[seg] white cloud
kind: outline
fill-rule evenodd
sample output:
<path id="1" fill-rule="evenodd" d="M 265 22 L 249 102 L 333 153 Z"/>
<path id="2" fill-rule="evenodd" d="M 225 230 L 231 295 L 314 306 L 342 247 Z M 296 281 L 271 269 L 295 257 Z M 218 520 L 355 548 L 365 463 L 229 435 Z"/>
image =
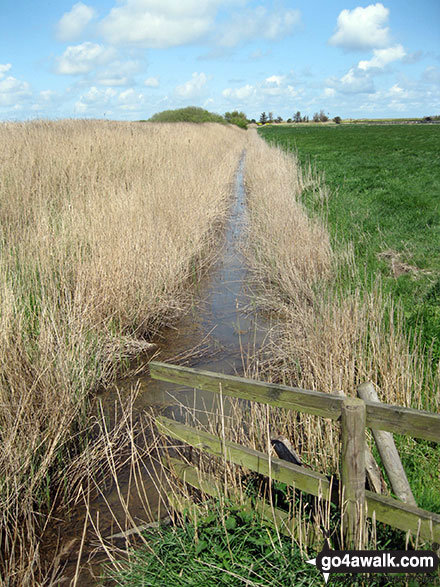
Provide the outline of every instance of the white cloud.
<path id="1" fill-rule="evenodd" d="M 390 63 L 397 60 L 401 60 L 406 54 L 406 53 L 402 45 L 399 44 L 393 47 L 382 49 L 377 49 L 373 50 L 374 56 L 369 60 L 360 61 L 358 65 L 358 69 L 365 71 L 372 68 L 383 68 Z"/>
<path id="2" fill-rule="evenodd" d="M 262 6 L 258 6 L 253 10 L 249 10 L 233 15 L 225 26 L 220 38 L 220 44 L 226 47 L 233 47 L 244 41 L 257 38 L 262 38 L 270 40 L 278 40 L 293 33 L 294 29 L 300 25 L 301 17 L 299 10 L 276 11 L 273 7 L 269 10 Z"/>
<path id="3" fill-rule="evenodd" d="M 17 110 L 22 108 L 20 102 L 32 96 L 30 85 L 26 82 L 18 79 L 12 76 L 5 77 L 5 73 L 11 69 L 11 64 L 0 64 L 0 106 L 12 106 Z"/>
<path id="4" fill-rule="evenodd" d="M 79 45 L 69 46 L 58 60 L 57 72 L 61 74 L 71 75 L 75 75 L 87 73 L 94 69 L 97 65 L 102 65 L 109 62 L 113 58 L 115 54 L 114 50 L 108 49 L 101 45 L 88 42 Z"/>
<path id="5" fill-rule="evenodd" d="M 126 110 L 134 111 L 139 110 L 143 103 L 144 95 L 141 93 L 137 93 L 132 87 L 120 93 L 118 99 L 119 104 L 121 109 Z"/>
<path id="6" fill-rule="evenodd" d="M 297 96 L 302 93 L 303 93 L 303 90 L 296 90 L 293 86 L 289 85 L 288 85 L 286 89 L 285 94 L 291 97 L 293 97 Z"/>
<path id="7" fill-rule="evenodd" d="M 89 91 L 81 96 L 81 102 L 88 104 L 93 104 L 97 103 L 102 104 L 108 103 L 108 101 L 116 96 L 117 92 L 112 88 L 108 88 L 105 90 L 99 89 L 95 86 L 92 86 Z"/>
<path id="8" fill-rule="evenodd" d="M 0 79 L 5 76 L 3 75 L 12 68 L 10 67 L 12 67 L 10 63 L 6 64 L 0 64 Z"/>
<path id="9" fill-rule="evenodd" d="M 402 88 L 397 84 L 394 84 L 388 91 L 386 94 L 387 97 L 395 98 L 399 98 L 400 99 L 408 97 L 408 92 Z"/>
<path id="10" fill-rule="evenodd" d="M 44 91 L 40 91 L 40 96 L 43 101 L 48 102 L 52 100 L 52 99 L 56 97 L 56 92 L 52 90 L 42 90 Z"/>
<path id="11" fill-rule="evenodd" d="M 222 95 L 226 98 L 232 100 L 237 100 L 241 101 L 249 98 L 255 93 L 255 89 L 253 85 L 248 84 L 240 88 L 235 89 L 227 88 L 222 91 Z"/>
<path id="12" fill-rule="evenodd" d="M 244 102 L 252 99 L 252 104 L 267 104 L 269 96 L 274 107 L 282 101 L 291 98 L 296 97 L 302 93 L 302 91 L 289 84 L 286 84 L 286 76 L 278 75 L 272 75 L 255 85 L 247 84 L 238 88 L 227 88 L 222 91 L 223 97 L 230 101 Z"/>
<path id="13" fill-rule="evenodd" d="M 176 94 L 181 98 L 185 99 L 194 97 L 199 95 L 202 89 L 206 85 L 208 78 L 205 73 L 201 72 L 201 73 L 194 72 L 190 80 L 181 85 L 177 86 L 175 89 Z"/>
<path id="14" fill-rule="evenodd" d="M 151 77 L 147 78 L 144 82 L 144 85 L 148 87 L 154 87 L 152 88 L 159 87 L 160 84 L 159 77 L 155 76 L 157 77 Z"/>
<path id="15" fill-rule="evenodd" d="M 70 12 L 64 13 L 57 25 L 57 32 L 56 30 L 57 38 L 61 41 L 69 41 L 74 40 L 80 37 L 85 28 L 97 13 L 92 7 L 86 5 L 81 2 L 77 2 L 72 8 Z"/>
<path id="16" fill-rule="evenodd" d="M 326 87 L 324 90 L 324 96 L 328 97 L 332 97 L 335 96 L 336 92 L 337 91 L 333 88 Z"/>
<path id="17" fill-rule="evenodd" d="M 358 7 L 352 10 L 344 9 L 339 15 L 337 21 L 338 28 L 329 41 L 330 44 L 352 50 L 378 48 L 385 47 L 390 43 L 389 28 L 385 26 L 388 20 L 389 10 L 380 3 L 376 3 L 365 7 Z"/>
<path id="18" fill-rule="evenodd" d="M 94 81 L 100 85 L 107 86 L 127 86 L 133 84 L 133 75 L 139 71 L 141 64 L 137 61 L 128 61 L 112 60 L 104 70 L 99 71 Z"/>
<path id="19" fill-rule="evenodd" d="M 75 103 L 74 108 L 75 113 L 79 114 L 83 114 L 87 111 L 88 107 L 87 104 L 84 103 L 80 100 Z"/>
<path id="20" fill-rule="evenodd" d="M 374 93 L 374 84 L 372 79 L 366 74 L 352 67 L 345 75 L 340 78 L 331 77 L 326 80 L 326 83 L 328 87 L 345 94 L 370 93 Z"/>
<path id="21" fill-rule="evenodd" d="M 265 79 L 265 82 L 268 84 L 275 84 L 276 86 L 280 86 L 284 80 L 285 78 L 285 76 L 281 76 L 273 75 Z"/>
<path id="22" fill-rule="evenodd" d="M 217 8 L 222 4 L 222 0 L 121 0 L 100 23 L 100 30 L 110 43 L 128 43 L 150 48 L 164 48 L 186 44 L 198 40 L 210 31 L 214 21 Z"/>

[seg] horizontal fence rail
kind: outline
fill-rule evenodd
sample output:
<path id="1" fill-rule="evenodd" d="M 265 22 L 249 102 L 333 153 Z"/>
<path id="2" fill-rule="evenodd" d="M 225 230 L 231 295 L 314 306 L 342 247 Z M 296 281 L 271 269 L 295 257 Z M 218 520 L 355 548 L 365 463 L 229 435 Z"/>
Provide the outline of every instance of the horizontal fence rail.
<path id="1" fill-rule="evenodd" d="M 360 523 L 364 515 L 405 531 L 410 531 L 425 540 L 440 543 L 440 515 L 421 509 L 414 505 L 365 490 L 365 427 L 397 433 L 440 442 L 440 414 L 384 404 L 378 402 L 307 390 L 156 362 L 152 361 L 150 365 L 150 373 L 153 378 L 239 399 L 258 402 L 340 421 L 342 444 L 341 463 L 342 477 L 341 482 L 337 479 L 271 456 L 161 416 L 155 419 L 159 432 L 220 458 L 271 478 L 328 501 L 339 503 L 342 509 L 346 509 L 348 523 L 343 531 L 349 544 L 353 545 L 358 540 Z"/>
<path id="2" fill-rule="evenodd" d="M 262 403 L 332 419 L 337 421 L 340 417 L 344 398 L 338 395 L 251 380 L 235 376 L 221 374 L 179 366 L 152 361 L 149 365 L 151 377 L 157 379 L 223 395 Z M 366 409 L 366 426 L 372 428 L 433 441 L 440 442 L 440 415 L 425 411 L 369 401 L 365 401 Z"/>
<path id="3" fill-rule="evenodd" d="M 337 482 L 333 485 L 327 477 L 321 474 L 273 457 L 260 452 L 229 441 L 224 442 L 218 437 L 204 431 L 198 430 L 162 416 L 158 416 L 156 421 L 159 431 L 163 434 L 202 450 L 214 456 L 227 459 L 227 461 L 267 476 L 300 490 L 334 503 L 339 503 L 339 498 Z M 392 498 L 376 494 L 366 490 L 365 497 L 367 508 L 367 516 L 405 531 L 411 530 L 415 534 L 426 540 L 440 542 L 440 515 L 435 514 Z"/>
<path id="4" fill-rule="evenodd" d="M 294 483 L 297 488 L 316 496 L 323 497 L 327 501 L 332 498 L 330 481 L 326 476 L 313 471 L 277 458 L 271 458 L 267 455 L 258 451 L 230 441 L 223 441 L 219 437 L 180 423 L 162 416 L 156 417 L 156 423 L 160 432 L 218 457 L 224 457 L 228 461 L 266 476 L 270 474 L 272 478 L 290 485 Z M 333 501 L 338 504 L 338 498 L 334 495 Z"/>

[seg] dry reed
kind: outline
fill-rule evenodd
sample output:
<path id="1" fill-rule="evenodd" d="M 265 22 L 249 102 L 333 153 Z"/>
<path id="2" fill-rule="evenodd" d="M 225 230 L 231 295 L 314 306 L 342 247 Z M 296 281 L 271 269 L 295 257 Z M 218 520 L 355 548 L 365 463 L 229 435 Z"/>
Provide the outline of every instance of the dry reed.
<path id="1" fill-rule="evenodd" d="M 91 426 L 86 400 L 93 389 L 111 379 L 120 370 L 122 361 L 145 349 L 151 334 L 183 309 L 188 298 L 188 283 L 213 255 L 212 240 L 225 212 L 233 176 L 244 141 L 243 131 L 218 125 L 160 125 L 90 121 L 32 122 L 0 125 L 0 225 L 1 233 L 0 286 L 0 478 L 0 537 L 2 585 L 38 585 L 39 577 L 38 535 L 57 488 L 54 480 L 72 473 L 68 465 L 81 449 L 80 439 Z"/>

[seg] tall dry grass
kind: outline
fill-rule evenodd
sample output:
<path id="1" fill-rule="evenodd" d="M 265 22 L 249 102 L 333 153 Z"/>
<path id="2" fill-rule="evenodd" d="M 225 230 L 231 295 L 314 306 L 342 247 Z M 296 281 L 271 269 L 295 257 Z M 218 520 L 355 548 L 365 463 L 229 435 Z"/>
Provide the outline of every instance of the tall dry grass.
<path id="1" fill-rule="evenodd" d="M 145 342 L 158 327 L 181 311 L 188 295 L 188 282 L 213 254 L 212 239 L 225 213 L 233 176 L 244 141 L 242 131 L 217 125 L 161 125 L 84 121 L 0 124 L 0 219 L 1 241 L 0 276 L 0 529 L 3 584 L 39 584 L 38 536 L 55 491 L 54 478 L 61 480 L 72 458 L 87 444 L 80 440 L 91 426 L 87 398 L 92 390 L 111 379 L 120 368 L 122 360 L 145 348 Z"/>
<path id="2" fill-rule="evenodd" d="M 356 395 L 356 386 L 368 379 L 377 385 L 380 399 L 387 403 L 438 411 L 440 404 L 440 376 L 427 369 L 423 352 L 404 330 L 399 307 L 395 307 L 393 300 L 384 296 L 379 279 L 369 292 L 360 287 L 350 246 L 340 254 L 332 250 L 325 222 L 325 199 L 330 197 L 323 182 L 309 170 L 301 170 L 294 156 L 266 143 L 254 132 L 249 142 L 246 159 L 246 181 L 250 221 L 249 242 L 250 261 L 258 278 L 261 305 L 278 313 L 283 323 L 281 336 L 275 341 L 271 357 L 260 373 L 261 377 L 291 385 L 327 392 L 342 390 L 348 395 Z M 305 460 L 318 469 L 330 473 L 338 470 L 338 432 L 334 424 L 323 419 L 304 415 L 292 417 L 277 411 L 260 410 L 260 428 L 283 434 L 291 438 Z M 308 188 L 322 204 L 322 217 L 311 218 L 301 203 L 301 191 Z"/>

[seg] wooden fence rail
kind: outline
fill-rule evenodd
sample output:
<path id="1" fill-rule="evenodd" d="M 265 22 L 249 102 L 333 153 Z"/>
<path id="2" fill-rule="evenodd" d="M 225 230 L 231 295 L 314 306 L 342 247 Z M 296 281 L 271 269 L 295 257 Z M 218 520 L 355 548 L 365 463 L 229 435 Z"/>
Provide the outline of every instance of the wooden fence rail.
<path id="1" fill-rule="evenodd" d="M 229 441 L 224 441 L 216 436 L 161 416 L 156 419 L 157 426 L 162 433 L 231 462 L 285 483 L 308 493 L 340 504 L 345 513 L 343 517 L 347 547 L 361 546 L 359 532 L 364 515 L 402 530 L 412 532 L 429 541 L 440 543 L 440 515 L 422 509 L 395 499 L 365 490 L 365 427 L 408 435 L 440 442 L 440 415 L 433 413 L 330 394 L 262 382 L 150 361 L 150 374 L 154 378 L 236 398 L 249 400 L 341 421 L 341 488 L 338 482 L 318 473 Z"/>

